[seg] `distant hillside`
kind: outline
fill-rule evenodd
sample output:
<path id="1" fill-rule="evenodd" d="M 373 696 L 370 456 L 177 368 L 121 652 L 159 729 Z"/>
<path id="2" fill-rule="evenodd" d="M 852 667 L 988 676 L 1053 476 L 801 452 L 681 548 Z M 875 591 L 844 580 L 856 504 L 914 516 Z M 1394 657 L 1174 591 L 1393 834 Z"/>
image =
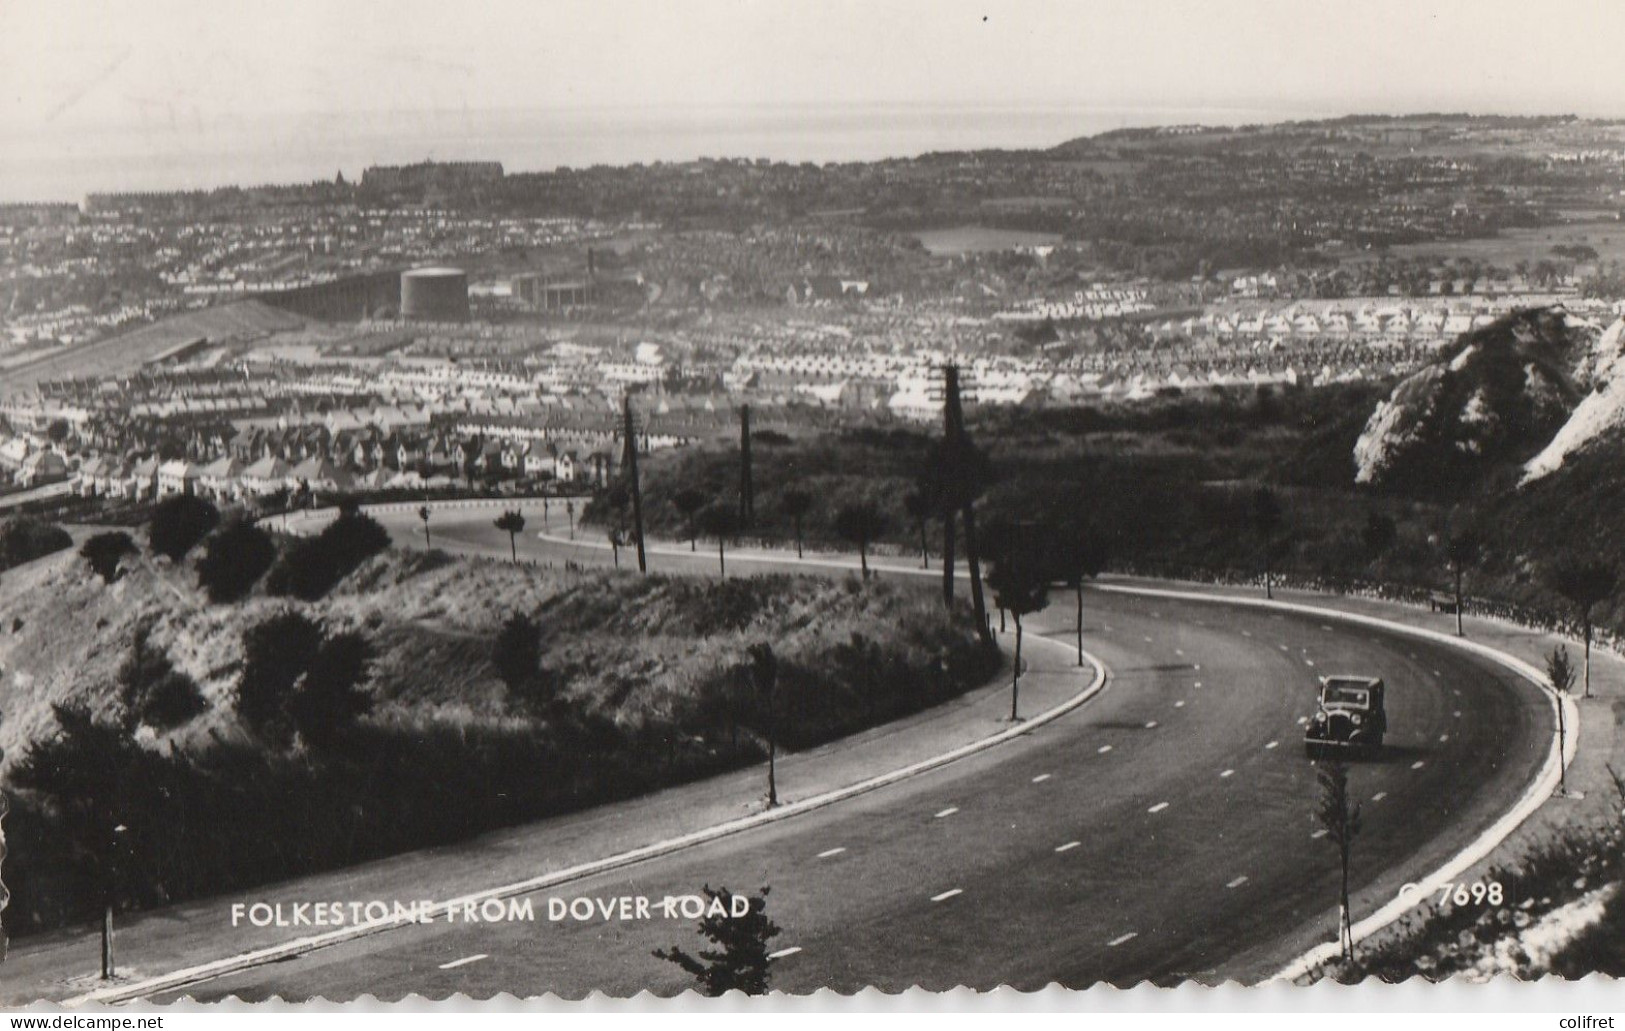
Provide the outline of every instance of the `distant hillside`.
<path id="1" fill-rule="evenodd" d="M 1051 149 L 1058 154 L 1114 147 L 1182 141 L 1198 146 L 1217 141 L 1256 140 L 1275 146 L 1299 136 L 1324 142 L 1328 135 L 1395 132 L 1405 134 L 1409 143 L 1413 134 L 1443 133 L 1461 129 L 1482 130 L 1541 130 L 1570 125 L 1583 121 L 1574 115 L 1510 116 L 1439 112 L 1394 115 L 1356 114 L 1324 119 L 1231 125 L 1190 125 L 1126 127 L 1068 140 Z"/>

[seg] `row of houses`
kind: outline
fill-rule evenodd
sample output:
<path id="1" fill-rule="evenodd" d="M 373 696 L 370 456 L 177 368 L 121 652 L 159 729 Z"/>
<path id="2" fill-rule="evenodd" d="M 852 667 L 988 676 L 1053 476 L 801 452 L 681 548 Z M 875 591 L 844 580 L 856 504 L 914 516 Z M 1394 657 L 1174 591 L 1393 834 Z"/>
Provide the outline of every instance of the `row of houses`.
<path id="1" fill-rule="evenodd" d="M 616 468 L 616 457 L 604 451 L 586 453 L 547 444 L 519 445 L 494 441 L 483 443 L 465 464 L 443 454 L 441 462 L 430 461 L 406 467 L 378 466 L 369 470 L 342 465 L 318 454 L 296 462 L 271 454 L 249 462 L 229 453 L 205 464 L 182 459 L 165 461 L 150 457 L 127 461 L 105 456 L 89 457 L 61 478 L 70 480 L 72 491 L 81 496 L 144 502 L 178 494 L 190 494 L 229 502 L 248 501 L 284 492 L 345 492 L 447 486 L 472 474 L 485 477 L 502 475 L 575 484 L 606 484 Z"/>

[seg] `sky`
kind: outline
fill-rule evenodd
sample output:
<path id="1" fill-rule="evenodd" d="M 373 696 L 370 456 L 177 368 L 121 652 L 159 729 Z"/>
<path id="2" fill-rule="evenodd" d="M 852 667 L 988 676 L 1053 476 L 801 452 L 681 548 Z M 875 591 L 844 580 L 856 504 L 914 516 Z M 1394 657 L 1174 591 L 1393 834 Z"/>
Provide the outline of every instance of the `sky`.
<path id="1" fill-rule="evenodd" d="M 1070 0 L 935 0 L 251 0 L 0 0 L 0 131 L 39 138 L 93 127 L 195 129 L 256 115 L 476 109 L 687 108 L 746 104 L 830 107 L 901 104 L 1099 107 L 1217 107 L 1346 113 L 1451 110 L 1625 116 L 1625 4 L 1617 0 L 1402 0 Z"/>

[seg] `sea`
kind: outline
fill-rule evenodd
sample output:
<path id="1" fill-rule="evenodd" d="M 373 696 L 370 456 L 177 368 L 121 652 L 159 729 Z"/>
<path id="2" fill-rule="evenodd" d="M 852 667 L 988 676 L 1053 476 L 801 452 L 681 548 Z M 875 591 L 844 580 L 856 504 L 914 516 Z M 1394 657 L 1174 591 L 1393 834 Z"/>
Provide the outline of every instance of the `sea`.
<path id="1" fill-rule="evenodd" d="M 344 175 L 353 180 L 369 165 L 438 160 L 497 160 L 512 172 L 716 158 L 744 158 L 816 163 L 868 161 L 946 151 L 1048 148 L 1078 137 L 1121 128 L 1193 124 L 1234 125 L 1319 117 L 1319 112 L 1232 108 L 916 105 L 899 104 L 834 107 L 812 105 L 554 110 L 457 110 L 188 117 L 172 114 L 128 125 L 0 125 L 0 202 L 80 202 L 86 193 L 194 189 L 308 182 Z"/>

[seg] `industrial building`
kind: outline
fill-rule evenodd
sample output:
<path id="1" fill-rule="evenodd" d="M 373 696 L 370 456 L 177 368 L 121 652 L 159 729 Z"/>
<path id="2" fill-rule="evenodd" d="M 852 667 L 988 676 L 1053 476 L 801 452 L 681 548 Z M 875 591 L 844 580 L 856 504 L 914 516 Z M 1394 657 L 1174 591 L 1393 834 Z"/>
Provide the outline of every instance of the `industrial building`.
<path id="1" fill-rule="evenodd" d="M 515 298 L 544 311 L 553 311 L 592 304 L 595 300 L 594 284 L 590 281 L 551 282 L 533 273 L 514 277 L 511 281 L 512 294 Z"/>
<path id="2" fill-rule="evenodd" d="M 413 269 L 402 274 L 400 282 L 400 314 L 403 319 L 436 322 L 468 321 L 470 315 L 468 277 L 464 270 L 442 267 Z"/>

